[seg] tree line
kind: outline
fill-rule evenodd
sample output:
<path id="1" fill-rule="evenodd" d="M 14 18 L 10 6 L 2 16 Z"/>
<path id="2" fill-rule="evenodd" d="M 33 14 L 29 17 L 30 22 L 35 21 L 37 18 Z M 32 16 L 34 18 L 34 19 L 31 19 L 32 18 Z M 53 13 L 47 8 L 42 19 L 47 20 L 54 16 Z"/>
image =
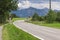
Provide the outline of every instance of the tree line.
<path id="1" fill-rule="evenodd" d="M 48 15 L 43 16 L 39 16 L 38 13 L 34 13 L 34 15 L 33 15 L 31 20 L 34 21 L 46 21 L 48 23 L 59 22 L 60 22 L 60 12 L 56 12 L 52 10 L 48 10 L 50 11 L 46 14 Z"/>

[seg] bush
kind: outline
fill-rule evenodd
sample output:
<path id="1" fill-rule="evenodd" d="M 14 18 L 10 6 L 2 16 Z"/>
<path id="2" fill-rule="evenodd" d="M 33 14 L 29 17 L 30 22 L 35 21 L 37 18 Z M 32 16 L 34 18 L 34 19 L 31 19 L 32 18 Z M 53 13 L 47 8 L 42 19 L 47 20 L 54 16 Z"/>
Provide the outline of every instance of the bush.
<path id="1" fill-rule="evenodd" d="M 56 21 L 60 22 L 60 12 L 57 12 L 57 16 Z"/>
<path id="2" fill-rule="evenodd" d="M 6 17 L 4 15 L 0 15 L 0 23 L 5 23 L 6 22 L 6 18 L 5 20 Z"/>
<path id="3" fill-rule="evenodd" d="M 44 21 L 45 20 L 43 16 L 40 16 L 39 19 L 39 21 Z"/>
<path id="4" fill-rule="evenodd" d="M 9 13 L 8 12 L 4 12 L 4 14 L 0 14 L 0 25 L 2 23 L 6 23 L 9 17 Z"/>
<path id="5" fill-rule="evenodd" d="M 36 12 L 32 17 L 32 21 L 38 21 L 39 20 L 39 16 Z"/>
<path id="6" fill-rule="evenodd" d="M 43 16 L 39 16 L 36 12 L 32 17 L 32 21 L 43 21 L 44 19 L 44 17 Z"/>
<path id="7" fill-rule="evenodd" d="M 11 14 L 12 18 L 20 18 L 15 14 Z"/>
<path id="8" fill-rule="evenodd" d="M 56 14 L 53 10 L 50 10 L 46 17 L 46 22 L 49 23 L 53 23 L 56 19 L 57 15 Z"/>

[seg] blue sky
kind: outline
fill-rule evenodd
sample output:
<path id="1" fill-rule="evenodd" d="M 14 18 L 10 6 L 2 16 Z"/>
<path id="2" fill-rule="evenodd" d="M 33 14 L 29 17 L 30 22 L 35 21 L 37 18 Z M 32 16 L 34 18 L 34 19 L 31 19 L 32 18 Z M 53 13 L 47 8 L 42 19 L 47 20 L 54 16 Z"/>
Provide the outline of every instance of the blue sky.
<path id="1" fill-rule="evenodd" d="M 18 5 L 19 9 L 23 9 L 31 7 L 37 8 L 38 9 L 49 8 L 49 0 L 19 0 L 19 4 Z M 60 0 L 52 0 L 52 9 L 54 10 L 57 9 L 55 10 L 60 10 Z"/>

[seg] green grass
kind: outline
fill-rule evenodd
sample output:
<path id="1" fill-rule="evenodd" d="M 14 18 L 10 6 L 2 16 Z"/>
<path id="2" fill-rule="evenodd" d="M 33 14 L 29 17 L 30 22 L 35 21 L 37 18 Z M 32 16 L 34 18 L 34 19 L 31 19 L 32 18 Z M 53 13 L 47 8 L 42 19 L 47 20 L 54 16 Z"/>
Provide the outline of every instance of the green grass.
<path id="1" fill-rule="evenodd" d="M 12 20 L 13 22 L 17 20 L 25 20 L 25 18 L 13 18 Z"/>
<path id="2" fill-rule="evenodd" d="M 0 27 L 1 26 L 8 23 L 8 22 L 4 23 L 0 23 Z"/>
<path id="3" fill-rule="evenodd" d="M 45 26 L 49 27 L 56 28 L 60 29 L 60 23 L 57 22 L 51 23 L 50 24 L 43 21 L 39 22 L 41 21 L 31 21 L 30 23 L 36 24 L 41 26 Z"/>
<path id="4" fill-rule="evenodd" d="M 39 40 L 39 39 L 25 32 L 20 29 L 16 28 L 13 24 L 8 24 L 4 26 L 3 31 L 3 40 Z"/>
<path id="5" fill-rule="evenodd" d="M 3 24 L 0 24 L 1 27 Z"/>

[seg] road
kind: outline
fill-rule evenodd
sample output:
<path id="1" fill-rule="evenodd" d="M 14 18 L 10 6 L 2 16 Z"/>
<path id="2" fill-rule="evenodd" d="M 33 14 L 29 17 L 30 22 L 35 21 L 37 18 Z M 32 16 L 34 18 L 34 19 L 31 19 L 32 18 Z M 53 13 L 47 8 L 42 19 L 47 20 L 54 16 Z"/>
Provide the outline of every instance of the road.
<path id="1" fill-rule="evenodd" d="M 0 26 L 0 40 L 2 40 L 2 26 Z"/>
<path id="2" fill-rule="evenodd" d="M 43 38 L 45 40 L 60 40 L 60 29 L 56 29 L 43 26 L 40 26 L 33 24 L 25 22 L 22 20 L 17 20 L 19 21 L 15 21 L 13 24 L 17 27 L 23 30 L 36 36 L 40 38 Z"/>

